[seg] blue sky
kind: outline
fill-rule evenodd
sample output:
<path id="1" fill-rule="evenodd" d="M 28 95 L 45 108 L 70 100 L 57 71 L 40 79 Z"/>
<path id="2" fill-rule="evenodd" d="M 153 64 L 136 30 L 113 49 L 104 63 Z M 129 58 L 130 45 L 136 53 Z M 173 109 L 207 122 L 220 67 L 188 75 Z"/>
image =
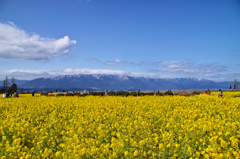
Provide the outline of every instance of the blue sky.
<path id="1" fill-rule="evenodd" d="M 148 0 L 60 0 L 56 1 L 42 0 L 0 0 L 0 80 L 3 80 L 5 76 L 28 80 L 41 77 L 48 78 L 52 78 L 61 75 L 86 74 L 113 74 L 161 78 L 201 78 L 216 81 L 232 81 L 236 79 L 240 80 L 240 0 L 232 0 Z"/>

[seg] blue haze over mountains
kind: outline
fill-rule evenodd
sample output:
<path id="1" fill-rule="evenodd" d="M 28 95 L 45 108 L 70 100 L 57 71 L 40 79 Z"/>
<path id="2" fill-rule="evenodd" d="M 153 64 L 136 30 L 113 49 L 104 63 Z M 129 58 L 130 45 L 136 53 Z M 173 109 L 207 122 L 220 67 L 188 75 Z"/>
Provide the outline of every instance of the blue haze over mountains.
<path id="1" fill-rule="evenodd" d="M 170 89 L 175 90 L 204 90 L 209 89 L 213 90 L 224 89 L 229 89 L 229 85 L 235 82 L 216 82 L 209 80 L 204 79 L 188 78 L 155 78 L 135 77 L 124 75 L 102 75 L 98 74 L 92 75 L 94 74 L 88 75 L 83 74 L 81 75 L 68 75 L 60 76 L 53 78 L 40 78 L 32 80 L 26 81 L 28 80 L 15 80 L 18 88 L 22 88 L 25 90 L 45 90 L 50 91 L 48 90 L 56 91 L 54 90 L 62 91 L 63 89 L 66 91 L 81 91 L 85 90 L 94 91 L 106 91 L 104 90 L 115 91 L 123 90 L 130 91 L 135 91 L 139 89 L 143 91 L 162 90 L 166 90 Z M 1 86 L 3 83 L 1 80 Z"/>

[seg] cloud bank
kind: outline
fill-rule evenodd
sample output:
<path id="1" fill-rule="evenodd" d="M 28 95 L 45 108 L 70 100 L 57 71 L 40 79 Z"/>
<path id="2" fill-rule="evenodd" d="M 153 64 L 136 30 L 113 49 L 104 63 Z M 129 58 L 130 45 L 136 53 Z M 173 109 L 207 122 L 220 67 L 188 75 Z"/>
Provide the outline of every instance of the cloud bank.
<path id="1" fill-rule="evenodd" d="M 108 65 L 112 66 L 121 65 L 125 64 L 125 61 L 117 59 L 116 60 L 110 61 L 105 62 L 104 65 Z"/>
<path id="2" fill-rule="evenodd" d="M 91 61 L 100 62 L 100 61 L 96 58 L 89 58 L 88 61 L 93 62 Z"/>
<path id="3" fill-rule="evenodd" d="M 140 66 L 147 64 L 146 62 L 142 61 L 134 61 L 136 62 L 132 62 L 129 64 Z"/>
<path id="4" fill-rule="evenodd" d="M 0 80 L 4 80 L 4 79 L 7 75 L 10 79 L 14 75 L 15 79 L 24 80 L 30 80 L 38 78 L 52 78 L 63 75 L 67 75 L 88 74 L 104 74 L 121 75 L 125 75 L 135 77 L 157 78 L 172 78 L 172 76 L 164 74 L 160 75 L 152 73 L 142 73 L 126 71 L 117 70 L 99 69 L 91 69 L 85 68 L 81 69 L 77 69 L 65 68 L 67 69 L 59 70 L 54 70 L 50 71 L 42 70 L 26 70 L 16 69 L 4 71 L 0 71 Z M 235 79 L 240 80 L 240 73 L 208 73 L 210 74 L 205 74 L 201 76 L 195 75 L 189 77 L 196 78 L 203 78 L 215 81 L 233 81 L 233 79 Z"/>
<path id="5" fill-rule="evenodd" d="M 100 69 L 90 69 L 86 68 L 80 69 L 76 69 L 66 68 L 68 69 L 60 70 L 47 71 L 45 70 L 24 70 L 16 69 L 5 71 L 0 71 L 0 80 L 3 80 L 7 75 L 10 79 L 13 75 L 15 78 L 15 79 L 24 80 L 30 80 L 38 78 L 52 78 L 63 75 L 67 75 L 86 74 L 103 74 L 122 75 L 126 75 L 136 77 L 143 77 L 160 78 L 164 78 L 169 76 L 159 76 L 155 74 L 149 73 L 139 73 L 127 71 L 114 70 Z"/>
<path id="6" fill-rule="evenodd" d="M 93 62 L 95 62 L 110 66 L 126 65 L 133 66 L 133 65 L 138 66 L 142 66 L 151 65 L 157 69 L 148 70 L 155 73 L 148 77 L 154 77 L 169 78 L 173 77 L 180 78 L 184 77 L 197 78 L 203 78 L 215 81 L 231 81 L 234 79 L 239 79 L 239 74 L 237 73 L 228 73 L 227 70 L 228 67 L 214 64 L 212 63 L 205 63 L 197 65 L 192 62 L 176 61 L 167 61 L 150 63 L 145 61 L 140 61 L 130 62 L 123 60 L 118 59 L 110 61 L 104 62 L 103 62 L 96 58 L 89 58 L 88 61 Z M 132 73 L 130 74 L 133 76 L 136 74 Z M 139 77 L 143 75 L 140 72 Z M 145 75 L 149 75 L 149 73 L 144 75 L 146 77 Z"/>
<path id="7" fill-rule="evenodd" d="M 156 70 L 152 70 L 154 71 L 161 72 L 180 73 L 193 74 L 204 73 L 202 74 L 214 73 L 219 72 L 226 71 L 226 67 L 222 66 L 217 66 L 213 64 L 202 64 L 198 66 L 194 66 L 192 65 L 194 64 L 181 61 L 166 61 L 162 62 L 159 62 L 153 63 L 154 65 L 162 67 Z"/>
<path id="8" fill-rule="evenodd" d="M 231 81 L 236 80 L 234 79 L 240 80 L 240 73 L 219 73 L 217 74 L 205 74 L 204 77 L 209 78 L 218 79 L 220 81 Z"/>
<path id="9" fill-rule="evenodd" d="M 123 60 L 117 59 L 110 61 L 103 62 L 96 58 L 89 58 L 88 61 L 92 62 L 103 63 L 101 64 L 110 66 L 125 65 L 133 65 L 140 66 L 148 64 L 146 63 L 148 62 L 142 61 L 138 61 L 130 62 Z"/>
<path id="10" fill-rule="evenodd" d="M 0 21 L 0 58 L 7 59 L 28 60 L 48 60 L 53 58 L 57 56 L 69 54 L 76 42 L 75 40 L 70 40 L 68 36 L 59 39 L 43 38 L 36 34 L 30 34 L 21 29 L 11 22 L 7 23 L 1 23 Z"/>

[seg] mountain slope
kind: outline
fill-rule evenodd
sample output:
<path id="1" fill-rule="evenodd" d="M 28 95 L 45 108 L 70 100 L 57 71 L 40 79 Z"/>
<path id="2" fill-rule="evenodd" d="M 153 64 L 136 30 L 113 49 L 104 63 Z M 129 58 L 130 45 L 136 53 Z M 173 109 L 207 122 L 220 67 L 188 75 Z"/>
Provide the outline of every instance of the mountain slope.
<path id="1" fill-rule="evenodd" d="M 167 78 L 157 78 L 159 79 L 152 78 L 134 77 L 122 75 L 109 75 L 94 74 L 90 75 L 70 75 L 60 76 L 52 79 L 48 78 L 47 79 L 41 78 L 29 81 L 28 81 L 20 86 L 27 89 L 33 89 L 40 90 L 38 89 L 47 90 L 63 89 L 68 90 L 94 90 L 98 91 L 111 90 L 115 91 L 116 90 L 139 90 L 137 89 L 144 90 L 166 90 L 170 89 L 175 90 L 190 90 L 196 89 L 194 90 L 215 89 L 228 89 L 230 82 L 216 82 L 208 80 L 192 78 L 175 78 L 171 79 Z"/>

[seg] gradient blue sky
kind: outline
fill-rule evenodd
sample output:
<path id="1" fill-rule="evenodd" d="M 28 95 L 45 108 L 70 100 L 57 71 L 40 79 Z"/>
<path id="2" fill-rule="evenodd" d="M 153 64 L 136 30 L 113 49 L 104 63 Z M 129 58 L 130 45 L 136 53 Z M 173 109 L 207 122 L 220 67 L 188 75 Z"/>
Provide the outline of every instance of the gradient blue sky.
<path id="1" fill-rule="evenodd" d="M 179 78 L 186 77 L 207 79 L 217 81 L 232 81 L 236 79 L 240 80 L 240 0 L 50 0 L 0 0 L 0 80 L 3 80 L 6 75 L 10 77 L 14 76 L 17 79 L 24 79 L 28 80 L 41 77 L 50 78 L 60 75 L 85 74 L 115 74 L 135 76 L 170 78 Z"/>

